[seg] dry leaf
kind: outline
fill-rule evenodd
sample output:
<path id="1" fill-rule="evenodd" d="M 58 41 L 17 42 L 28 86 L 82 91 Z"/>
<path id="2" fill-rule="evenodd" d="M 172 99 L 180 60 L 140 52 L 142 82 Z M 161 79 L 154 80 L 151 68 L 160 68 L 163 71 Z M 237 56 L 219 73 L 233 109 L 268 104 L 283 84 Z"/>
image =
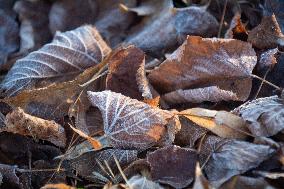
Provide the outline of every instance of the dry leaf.
<path id="1" fill-rule="evenodd" d="M 279 45 L 284 47 L 284 35 L 283 35 L 276 19 L 275 15 L 274 14 L 271 16 L 264 16 L 261 21 L 260 25 L 259 25 L 249 32 L 248 38 L 248 42 L 252 43 L 253 46 L 258 48 L 261 49 L 275 48 Z"/>
<path id="2" fill-rule="evenodd" d="M 13 187 L 21 189 L 24 189 L 23 185 L 20 180 L 18 176 L 16 174 L 16 166 L 7 165 L 3 164 L 0 164 L 0 171 L 1 179 L 0 184 L 1 188 L 9 188 Z"/>
<path id="3" fill-rule="evenodd" d="M 21 90 L 36 87 L 41 81 L 45 81 L 59 79 L 63 80 L 66 76 L 69 80 L 73 77 L 88 68 L 100 62 L 110 51 L 109 47 L 104 42 L 95 28 L 90 26 L 83 26 L 75 30 L 63 33 L 57 33 L 52 43 L 47 44 L 37 51 L 31 53 L 27 56 L 17 61 L 6 76 L 2 84 L 2 90 L 5 90 L 5 94 L 11 96 L 16 94 Z"/>
<path id="4" fill-rule="evenodd" d="M 82 0 L 61 0 L 59 1 L 55 1 L 52 5 L 49 14 L 49 27 L 52 33 L 55 34 L 57 30 L 63 32 L 67 31 L 72 30 L 84 24 L 93 24 L 98 12 L 98 5 L 96 1 L 94 0 L 80 1 Z M 72 17 L 72 19 L 69 18 Z"/>
<path id="5" fill-rule="evenodd" d="M 58 183 L 60 184 L 47 184 L 40 188 L 43 189 L 76 189 L 76 187 L 74 187 L 67 185 L 63 183 Z"/>
<path id="6" fill-rule="evenodd" d="M 66 143 L 66 139 L 65 132 L 64 128 L 60 125 L 53 121 L 46 120 L 36 117 L 30 115 L 24 112 L 21 108 L 17 108 L 10 113 L 6 115 L 6 126 L 2 128 L 1 127 L 1 132 L 5 131 L 19 134 L 25 136 L 31 136 L 35 138 L 35 139 L 39 139 L 46 140 L 60 147 L 65 147 Z"/>
<path id="7" fill-rule="evenodd" d="M 283 121 L 284 123 L 284 106 L 283 99 L 279 98 L 276 96 L 270 96 L 272 97 L 260 98 L 246 103 L 235 109 L 233 112 L 241 116 L 247 123 L 247 125 L 252 134 L 256 136 L 272 136 L 283 130 L 284 128 Z"/>
<path id="8" fill-rule="evenodd" d="M 179 113 L 179 114 L 185 117 L 195 123 L 209 130 L 215 134 L 221 137 L 226 138 L 245 139 L 248 137 L 249 133 L 248 129 L 247 129 L 245 121 L 240 117 L 233 114 L 229 112 L 223 111 L 218 111 L 199 108 L 193 108 L 191 109 L 184 110 Z"/>
<path id="9" fill-rule="evenodd" d="M 146 16 L 141 24 L 137 26 L 130 36 L 126 39 L 126 43 L 135 45 L 140 48 L 147 53 L 153 56 L 163 56 L 166 51 L 174 50 L 186 37 L 186 35 L 191 35 L 212 36 L 217 33 L 218 23 L 214 17 L 203 8 L 196 7 L 194 6 L 183 8 L 174 9 L 173 6 L 172 1 L 166 0 L 161 4 L 156 1 L 150 2 L 146 1 L 141 4 L 142 8 L 146 6 L 150 3 L 157 10 L 152 12 L 151 16 Z"/>
<path id="10" fill-rule="evenodd" d="M 133 7 L 137 4 L 137 0 L 115 0 L 117 1 L 109 0 L 97 0 L 97 2 L 99 6 L 99 13 L 96 20 L 95 25 L 98 30 L 111 47 L 115 47 L 120 43 L 126 38 L 126 33 L 128 32 L 129 28 L 135 19 L 135 14 L 131 13 L 121 10 L 119 6 L 121 3 L 126 5 L 129 7 Z"/>
<path id="11" fill-rule="evenodd" d="M 52 35 L 49 31 L 48 24 L 48 15 L 50 8 L 50 4 L 48 1 L 40 0 L 36 2 L 32 2 L 24 0 L 20 0 L 15 3 L 14 8 L 15 12 L 19 15 L 19 18 L 21 22 L 20 31 L 21 44 L 20 45 L 20 51 L 23 52 L 30 49 L 37 49 L 52 39 Z"/>
<path id="12" fill-rule="evenodd" d="M 232 140 L 226 140 L 212 136 L 208 136 L 204 141 L 201 147 L 200 155 L 201 161 L 201 166 L 204 167 L 205 174 L 207 175 L 209 181 L 215 188 L 220 186 L 229 179 L 234 176 L 244 173 L 249 170 L 258 166 L 262 162 L 270 157 L 276 151 L 269 146 L 265 145 L 258 145 L 251 143 L 242 141 Z"/>
<path id="13" fill-rule="evenodd" d="M 18 25 L 15 19 L 7 14 L 2 10 L 0 10 L 0 24 L 1 28 L 0 35 L 0 70 L 2 70 L 2 67 L 3 65 L 7 60 L 8 55 L 16 51 L 19 47 L 19 39 L 18 34 L 19 30 Z"/>
<path id="14" fill-rule="evenodd" d="M 86 153 L 81 156 L 76 158 L 69 161 L 70 166 L 75 170 L 79 173 L 78 174 L 91 181 L 96 182 L 96 184 L 100 184 L 103 185 L 108 182 L 114 180 L 112 173 L 116 176 L 119 172 L 114 160 L 114 156 L 117 158 L 121 167 L 124 168 L 132 162 L 136 160 L 137 158 L 137 151 L 133 150 L 108 149 L 100 151 Z M 108 165 L 112 172 L 111 174 L 110 170 L 107 167 Z M 107 162 L 107 166 L 105 162 L 105 160 Z"/>
<path id="15" fill-rule="evenodd" d="M 150 165 L 151 178 L 155 181 L 165 184 L 168 184 L 175 188 L 183 188 L 189 185 L 193 181 L 194 177 L 194 171 L 196 164 L 197 158 L 197 154 L 194 150 L 187 148 L 183 148 L 176 146 L 169 146 L 157 150 L 147 155 L 147 160 Z"/>
<path id="16" fill-rule="evenodd" d="M 151 72 L 148 76 L 151 84 L 161 92 L 168 92 L 180 89 L 193 88 L 200 88 L 194 92 L 198 93 L 203 92 L 202 94 L 204 101 L 216 101 L 216 97 L 211 93 L 211 89 L 219 92 L 227 101 L 231 96 L 233 100 L 238 100 L 245 101 L 250 93 L 251 83 L 250 75 L 257 61 L 257 58 L 254 51 L 249 43 L 231 39 L 219 39 L 203 38 L 195 36 L 189 36 L 182 46 L 181 46 L 156 69 Z M 203 99 L 195 97 L 200 101 Z M 217 97 L 220 101 L 223 98 Z M 194 91 L 188 91 L 189 94 Z M 208 96 L 212 97 L 209 100 Z"/>
<path id="17" fill-rule="evenodd" d="M 268 16 L 274 14 L 276 14 L 275 15 L 280 26 L 282 31 L 284 31 L 284 16 L 283 11 L 282 11 L 284 6 L 284 2 L 281 0 L 265 0 L 264 3 L 264 7 L 263 14 Z"/>
<path id="18" fill-rule="evenodd" d="M 230 26 L 225 35 L 225 38 L 230 39 L 237 39 L 241 40 L 246 41 L 248 37 L 248 31 L 247 33 L 246 29 L 241 20 L 241 15 L 238 11 L 234 16 L 231 21 Z"/>
<path id="19" fill-rule="evenodd" d="M 143 176 L 139 175 L 136 175 L 132 177 L 128 180 L 128 184 L 129 184 L 131 189 L 164 189 L 164 187 L 163 187 L 157 183 L 154 182 L 150 180 Z"/>
<path id="20" fill-rule="evenodd" d="M 109 61 L 108 68 L 109 71 L 106 80 L 106 89 L 115 92 L 120 93 L 131 98 L 141 100 L 144 98 L 152 98 L 152 96 L 148 83 L 145 73 L 144 67 L 145 65 L 145 55 L 143 51 L 133 46 L 130 46 L 123 48 Z M 145 83 L 142 88 L 138 85 Z"/>

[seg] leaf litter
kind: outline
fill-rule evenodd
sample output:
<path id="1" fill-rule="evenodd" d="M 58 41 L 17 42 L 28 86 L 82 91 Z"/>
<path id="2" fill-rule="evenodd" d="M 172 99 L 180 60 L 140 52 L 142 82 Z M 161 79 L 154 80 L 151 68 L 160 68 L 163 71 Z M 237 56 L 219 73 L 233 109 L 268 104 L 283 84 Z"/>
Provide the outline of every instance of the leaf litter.
<path id="1" fill-rule="evenodd" d="M 233 1 L 127 0 L 90 0 L 84 1 L 18 0 L 8 2 L 0 0 L 0 53 L 1 94 L 0 105 L 0 188 L 73 188 L 122 188 L 126 189 L 146 188 L 192 188 L 196 189 L 215 188 L 280 188 L 284 178 L 283 161 L 284 132 L 283 95 L 283 26 L 282 2 L 276 0 L 256 1 Z"/>

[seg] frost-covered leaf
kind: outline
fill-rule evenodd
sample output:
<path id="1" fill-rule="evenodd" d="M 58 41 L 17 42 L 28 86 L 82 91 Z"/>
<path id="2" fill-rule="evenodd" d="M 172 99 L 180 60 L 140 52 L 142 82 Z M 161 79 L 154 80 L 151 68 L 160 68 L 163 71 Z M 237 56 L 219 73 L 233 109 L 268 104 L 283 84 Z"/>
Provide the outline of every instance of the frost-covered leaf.
<path id="1" fill-rule="evenodd" d="M 134 189 L 164 189 L 164 187 L 163 187 L 157 183 L 154 182 L 150 180 L 143 176 L 139 175 L 136 175 L 132 177 L 128 180 L 128 184 L 129 183 L 131 188 Z"/>
<path id="2" fill-rule="evenodd" d="M 18 34 L 19 30 L 18 25 L 15 19 L 7 14 L 2 10 L 0 8 L 0 24 L 1 28 L 0 33 L 0 70 L 2 70 L 2 65 L 6 62 L 8 55 L 16 51 L 19 47 L 19 38 Z"/>
<path id="3" fill-rule="evenodd" d="M 65 147 L 66 143 L 66 137 L 64 128 L 60 125 L 53 121 L 46 120 L 33 116 L 30 115 L 24 112 L 21 108 L 14 109 L 11 113 L 7 114 L 5 124 L 6 122 L 6 127 L 0 129 L 1 133 L 3 131 L 10 132 L 18 134 L 25 136 L 31 136 L 36 139 L 39 139 L 46 140 L 60 147 Z"/>
<path id="4" fill-rule="evenodd" d="M 261 70 L 268 69 L 272 69 L 275 65 L 277 62 L 276 55 L 279 51 L 278 48 L 273 48 L 275 49 L 271 49 L 264 52 L 260 55 L 259 63 L 257 65 L 257 69 L 261 71 Z"/>
<path id="5" fill-rule="evenodd" d="M 178 146 L 169 146 L 157 150 L 147 155 L 147 160 L 150 165 L 151 178 L 155 181 L 165 184 L 169 184 L 175 188 L 184 188 L 192 182 L 194 178 L 194 173 L 196 162 L 198 158 L 196 151 L 188 148 L 182 148 Z"/>
<path id="6" fill-rule="evenodd" d="M 241 116 L 247 123 L 247 125 L 252 134 L 256 135 L 257 136 L 272 136 L 276 134 L 284 129 L 284 104 L 283 99 L 281 99 L 276 96 L 270 96 L 272 97 L 261 98 L 248 102 L 235 109 L 233 112 Z"/>
<path id="7" fill-rule="evenodd" d="M 135 99 L 142 100 L 145 98 L 152 98 L 152 95 L 148 85 L 148 83 L 145 72 L 145 55 L 143 51 L 133 46 L 127 46 L 129 47 L 122 48 L 118 53 L 113 56 L 109 62 L 108 67 L 109 71 L 106 80 L 106 89 L 115 92 L 120 93 L 124 95 Z"/>
<path id="8" fill-rule="evenodd" d="M 142 23 L 135 28 L 130 36 L 128 36 L 125 42 L 129 44 L 133 44 L 140 48 L 146 52 L 153 56 L 163 56 L 165 52 L 175 49 L 179 44 L 183 42 L 187 35 L 196 35 L 207 36 L 209 37 L 214 35 L 217 33 L 218 23 L 214 17 L 203 8 L 193 6 L 184 8 L 173 8 L 172 0 L 166 0 L 161 4 L 155 7 L 156 11 L 152 11 L 153 13 L 149 15 L 144 18 Z M 140 5 L 143 7 L 151 2 L 146 1 Z M 152 2 L 154 4 L 158 3 Z"/>
<path id="9" fill-rule="evenodd" d="M 0 171 L 1 179 L 0 184 L 1 188 L 7 188 L 13 187 L 21 189 L 24 189 L 24 187 L 19 178 L 16 174 L 18 172 L 16 171 L 17 167 L 16 166 L 1 164 L 0 165 Z"/>
<path id="10" fill-rule="evenodd" d="M 42 81 L 46 82 L 53 79 L 59 79 L 64 80 L 65 76 L 69 79 L 82 72 L 87 68 L 99 63 L 110 51 L 109 47 L 104 42 L 95 28 L 90 26 L 83 26 L 74 30 L 63 33 L 57 33 L 52 43 L 47 44 L 37 51 L 31 53 L 27 56 L 17 61 L 6 76 L 2 84 L 2 90 L 5 90 L 5 94 L 10 96 L 14 95 L 23 89 L 27 89 L 35 87 Z"/>
<path id="11" fill-rule="evenodd" d="M 166 124 L 168 123 L 169 119 L 173 117 L 173 114 L 167 111 L 162 110 L 158 108 L 151 107 L 150 105 L 146 104 L 135 99 L 132 99 L 121 94 L 109 91 L 105 91 L 101 92 L 88 92 L 88 96 L 90 101 L 92 105 L 98 107 L 102 113 L 104 124 L 105 137 L 109 144 L 114 147 L 127 148 L 146 149 L 156 144 L 167 132 Z"/>
<path id="12" fill-rule="evenodd" d="M 189 89 L 185 90 L 179 89 L 175 91 L 167 93 L 163 95 L 163 99 L 169 104 L 178 104 L 190 102 L 193 103 L 200 103 L 205 101 L 218 102 L 223 100 L 225 101 L 234 100 L 238 100 L 238 98 L 235 93 L 234 93 L 230 91 L 220 89 L 218 86 L 211 86 L 209 87 L 200 88 L 194 89 Z"/>
<path id="13" fill-rule="evenodd" d="M 61 0 L 59 1 L 55 1 L 52 5 L 49 14 L 49 27 L 52 33 L 55 34 L 57 30 L 63 32 L 67 31 L 72 30 L 84 24 L 93 24 L 96 17 L 98 13 L 98 5 L 96 0 L 89 0 L 85 1 L 77 0 Z M 72 19 L 69 18 L 72 17 Z"/>
<path id="14" fill-rule="evenodd" d="M 180 89 L 212 87 L 216 86 L 223 90 L 229 91 L 223 100 L 228 100 L 228 96 L 231 96 L 233 101 L 237 98 L 242 101 L 247 99 L 251 88 L 251 80 L 250 75 L 257 61 L 257 58 L 254 51 L 249 43 L 244 42 L 232 39 L 227 39 L 203 38 L 195 36 L 189 36 L 182 46 L 181 46 L 173 53 L 156 69 L 151 72 L 148 77 L 152 85 L 161 92 L 168 92 Z M 204 99 L 208 101 L 210 93 L 203 93 Z M 211 100 L 214 101 L 214 97 L 211 93 Z M 203 88 L 203 92 L 207 91 Z M 225 91 L 218 91 L 224 93 L 224 92 Z"/>
<path id="15" fill-rule="evenodd" d="M 104 184 L 109 181 L 111 181 L 114 179 L 112 174 L 107 167 L 108 165 L 110 168 L 114 175 L 118 174 L 119 172 L 117 167 L 115 163 L 114 156 L 118 159 L 119 162 L 121 167 L 124 168 L 131 163 L 137 159 L 137 151 L 133 150 L 110 149 L 106 149 L 98 152 L 92 152 L 86 153 L 79 157 L 71 160 L 70 159 L 69 163 L 72 169 L 76 170 L 80 176 L 82 176 L 87 179 L 95 182 L 98 184 Z M 106 164 L 105 162 L 107 162 L 107 166 Z"/>
<path id="16" fill-rule="evenodd" d="M 249 133 L 248 129 L 247 129 L 245 121 L 240 117 L 233 114 L 229 112 L 223 111 L 218 111 L 199 108 L 194 108 L 190 109 L 184 110 L 178 114 L 182 115 L 188 119 L 202 127 L 203 127 L 209 130 L 220 137 L 227 138 L 245 139 L 248 137 Z"/>
<path id="17" fill-rule="evenodd" d="M 275 48 L 279 45 L 284 47 L 284 36 L 282 33 L 278 23 L 274 14 L 271 16 L 265 16 L 263 17 L 261 22 L 259 25 L 249 32 L 248 38 L 248 42 L 252 43 L 253 46 L 258 48 L 261 49 Z"/>
<path id="18" fill-rule="evenodd" d="M 213 189 L 213 188 L 209 183 L 207 179 L 203 176 L 202 171 L 200 167 L 199 163 L 197 163 L 195 171 L 195 181 L 193 187 L 193 189 Z"/>
<path id="19" fill-rule="evenodd" d="M 274 149 L 269 146 L 265 145 L 259 145 L 247 142 L 234 140 L 226 140 L 213 136 L 208 136 L 204 141 L 201 147 L 201 152 L 200 156 L 201 160 L 201 167 L 205 166 L 204 169 L 209 181 L 214 187 L 218 187 L 228 180 L 232 177 L 246 172 L 251 169 L 255 168 L 262 162 L 270 157 L 275 151 Z"/>
<path id="20" fill-rule="evenodd" d="M 48 25 L 48 14 L 50 9 L 50 5 L 52 5 L 47 1 L 41 0 L 34 2 L 24 0 L 20 0 L 15 3 L 14 8 L 15 12 L 19 15 L 19 19 L 21 24 L 20 27 L 20 39 L 21 37 L 20 51 L 23 52 L 32 49 L 34 50 L 39 48 L 43 45 L 48 42 L 52 39 L 52 36 L 49 30 Z"/>

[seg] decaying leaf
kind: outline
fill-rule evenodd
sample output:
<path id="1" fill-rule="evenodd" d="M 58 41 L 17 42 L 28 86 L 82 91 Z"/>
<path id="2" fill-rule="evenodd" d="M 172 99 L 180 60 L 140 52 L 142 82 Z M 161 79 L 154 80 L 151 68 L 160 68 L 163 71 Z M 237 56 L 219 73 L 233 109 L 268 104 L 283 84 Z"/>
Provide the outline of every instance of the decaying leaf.
<path id="1" fill-rule="evenodd" d="M 260 98 L 246 103 L 235 109 L 233 112 L 241 116 L 247 123 L 247 125 L 252 134 L 256 136 L 272 136 L 276 134 L 284 129 L 283 120 L 284 122 L 284 106 L 283 99 L 279 98 L 276 96 L 270 96 L 272 97 Z"/>
<path id="2" fill-rule="evenodd" d="M 248 37 L 248 31 L 247 33 L 246 29 L 241 20 L 241 15 L 238 11 L 234 16 L 231 21 L 230 26 L 225 35 L 225 38 L 230 39 L 237 39 L 241 40 L 246 41 Z"/>
<path id="3" fill-rule="evenodd" d="M 34 2 L 24 0 L 20 0 L 15 3 L 14 8 L 15 12 L 19 15 L 19 18 L 21 22 L 20 29 L 20 39 L 21 37 L 20 51 L 23 52 L 30 49 L 37 49 L 52 39 L 52 36 L 49 30 L 48 25 L 48 15 L 50 8 L 50 3 L 47 1 L 41 0 Z"/>
<path id="4" fill-rule="evenodd" d="M 114 176 L 119 173 L 118 169 L 115 163 L 114 156 L 117 158 L 121 167 L 124 168 L 132 162 L 136 160 L 137 158 L 137 151 L 133 150 L 108 149 L 100 151 L 86 153 L 81 156 L 71 160 L 69 162 L 71 167 L 78 172 L 79 175 L 83 176 L 89 180 L 92 181 L 96 182 L 98 184 L 102 184 L 102 185 L 110 181 L 114 181 Z"/>
<path id="5" fill-rule="evenodd" d="M 66 143 L 66 138 L 64 128 L 60 125 L 58 124 L 54 121 L 45 120 L 37 117 L 32 116 L 24 112 L 21 108 L 17 108 L 10 113 L 6 116 L 6 126 L 2 128 L 1 127 L 1 131 L 5 131 L 19 134 L 25 136 L 31 136 L 37 139 L 47 140 L 48 141 L 60 147 L 65 147 Z"/>
<path id="6" fill-rule="evenodd" d="M 245 122 L 242 118 L 233 114 L 229 112 L 223 111 L 218 111 L 199 108 L 193 108 L 191 109 L 184 110 L 179 113 L 179 114 L 185 117 L 195 123 L 211 131 L 215 134 L 221 137 L 226 138 L 245 139 L 250 135 Z"/>
<path id="7" fill-rule="evenodd" d="M 150 165 L 151 178 L 155 181 L 165 184 L 169 184 L 175 188 L 183 188 L 189 185 L 193 181 L 194 177 L 194 172 L 196 164 L 197 159 L 197 155 L 196 151 L 188 148 L 182 148 L 178 146 L 169 146 L 157 150 L 147 155 L 147 160 Z"/>
<path id="8" fill-rule="evenodd" d="M 0 24 L 1 28 L 0 33 L 0 70 L 2 70 L 2 63 L 3 65 L 6 61 L 9 54 L 15 52 L 19 47 L 19 39 L 18 34 L 19 30 L 18 25 L 15 19 L 7 14 L 2 10 L 0 8 Z"/>
<path id="9" fill-rule="evenodd" d="M 109 72 L 106 79 L 106 89 L 115 92 L 120 93 L 124 95 L 134 99 L 143 100 L 143 98 L 152 98 L 152 95 L 148 85 L 147 86 L 148 82 L 146 77 L 144 68 L 145 64 L 145 55 L 143 51 L 133 46 L 130 46 L 123 48 L 114 56 L 112 58 L 109 62 L 108 67 Z M 141 88 L 140 86 L 146 86 Z"/>
<path id="10" fill-rule="evenodd" d="M 40 85 L 40 82 L 44 80 L 46 82 L 53 79 L 53 81 L 57 79 L 66 80 L 67 77 L 69 80 L 76 75 L 83 71 L 87 68 L 99 63 L 110 52 L 110 48 L 104 42 L 95 28 L 90 26 L 83 26 L 72 31 L 61 33 L 57 33 L 52 43 L 47 44 L 37 51 L 32 52 L 27 56 L 17 61 L 6 76 L 2 84 L 2 90 L 5 90 L 5 94 L 11 96 L 16 94 L 23 89 L 29 89 Z"/>
<path id="11" fill-rule="evenodd" d="M 58 183 L 60 184 L 47 184 L 40 188 L 43 189 L 76 189 L 78 188 L 67 185 L 63 183 Z"/>
<path id="12" fill-rule="evenodd" d="M 16 188 L 23 189 L 23 184 L 21 183 L 19 178 L 16 174 L 16 166 L 7 165 L 3 164 L 0 164 L 0 170 L 1 180 L 0 184 L 1 188 L 10 188 L 14 187 Z"/>
<path id="13" fill-rule="evenodd" d="M 163 187 L 157 183 L 154 182 L 150 180 L 143 176 L 139 175 L 134 175 L 136 176 L 131 177 L 128 181 L 129 184 L 132 189 L 164 189 L 164 187 Z"/>
<path id="14" fill-rule="evenodd" d="M 284 6 L 284 2 L 281 0 L 265 0 L 264 3 L 264 15 L 268 16 L 269 15 L 275 14 L 275 15 L 280 26 L 282 31 L 284 31 L 284 16 L 283 11 L 282 11 Z"/>
<path id="15" fill-rule="evenodd" d="M 249 43 L 244 42 L 232 39 L 219 39 L 203 38 L 195 36 L 189 36 L 182 46 L 181 46 L 156 69 L 151 72 L 148 77 L 152 85 L 161 92 L 169 92 L 181 89 L 196 88 L 200 88 L 195 91 L 190 90 L 179 92 L 191 94 L 190 93 L 194 92 L 202 98 L 195 97 L 195 101 L 216 101 L 216 97 L 211 90 L 219 91 L 217 92 L 222 95 L 218 96 L 218 100 L 228 100 L 230 96 L 233 100 L 238 100 L 243 101 L 247 99 L 251 88 L 251 80 L 250 75 L 257 61 L 257 58 L 254 51 Z M 223 95 L 224 99 L 221 98 Z"/>
<path id="16" fill-rule="evenodd" d="M 252 43 L 253 46 L 258 48 L 261 49 L 275 48 L 279 45 L 284 47 L 284 35 L 283 35 L 276 19 L 275 15 L 274 14 L 271 16 L 264 16 L 262 19 L 261 23 L 251 31 L 249 33 L 248 37 L 248 41 Z"/>
<path id="17" fill-rule="evenodd" d="M 63 32 L 67 31 L 72 30 L 84 24 L 93 24 L 98 12 L 98 5 L 96 1 L 92 0 L 83 1 L 79 0 L 59 0 L 61 1 L 57 1 L 52 4 L 51 9 L 49 13 L 49 27 L 52 33 L 55 34 L 57 30 Z M 72 19 L 70 19 L 70 16 L 72 16 Z"/>
<path id="18" fill-rule="evenodd" d="M 193 6 L 184 8 L 180 8 L 174 9 L 173 6 L 172 1 L 166 0 L 161 4 L 157 1 L 149 2 L 147 1 L 143 2 L 141 6 L 144 7 L 148 4 L 154 4 L 153 7 L 155 7 L 156 11 L 149 11 L 153 14 L 146 16 L 144 20 L 133 32 L 126 40 L 126 43 L 135 45 L 153 56 L 162 56 L 166 51 L 173 50 L 185 39 L 186 35 L 191 35 L 212 36 L 217 33 L 218 23 L 214 17 L 203 8 Z M 137 11 L 137 9 L 128 9 L 130 10 Z"/>
<path id="19" fill-rule="evenodd" d="M 234 140 L 226 140 L 213 136 L 208 136 L 204 141 L 201 147 L 200 155 L 201 161 L 201 165 L 204 169 L 209 181 L 214 187 L 218 187 L 222 185 L 226 181 L 232 177 L 236 175 L 244 173 L 249 170 L 255 168 L 262 162 L 270 157 L 276 150 L 266 145 L 259 145 L 247 142 Z"/>

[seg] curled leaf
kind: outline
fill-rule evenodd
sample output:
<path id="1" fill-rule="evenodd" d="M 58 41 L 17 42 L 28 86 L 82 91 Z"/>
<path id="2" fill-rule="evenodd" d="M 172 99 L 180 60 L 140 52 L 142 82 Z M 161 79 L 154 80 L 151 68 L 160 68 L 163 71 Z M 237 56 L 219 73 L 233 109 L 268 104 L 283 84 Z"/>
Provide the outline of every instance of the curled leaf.
<path id="1" fill-rule="evenodd" d="M 30 115 L 24 112 L 21 108 L 17 108 L 6 116 L 6 126 L 0 130 L 3 131 L 15 133 L 26 136 L 31 136 L 37 139 L 47 140 L 48 141 L 60 147 L 65 147 L 66 143 L 66 139 L 65 132 L 64 128 L 60 125 L 53 121 L 46 120 L 33 116 Z"/>
<path id="2" fill-rule="evenodd" d="M 197 124 L 211 131 L 215 134 L 221 137 L 226 138 L 246 139 L 249 135 L 247 127 L 245 122 L 242 118 L 231 113 L 230 112 L 222 111 L 209 110 L 200 108 L 193 108 L 191 109 L 184 110 L 179 113 L 179 114 L 184 116 L 188 119 Z"/>
<path id="3" fill-rule="evenodd" d="M 63 33 L 57 33 L 51 44 L 47 44 L 37 51 L 31 53 L 27 56 L 17 61 L 5 77 L 1 87 L 7 95 L 11 96 L 16 94 L 23 89 L 29 89 L 39 85 L 41 81 L 45 80 L 45 81 L 57 79 L 66 80 L 66 76 L 68 80 L 88 68 L 100 62 L 110 51 L 109 47 L 104 42 L 95 28 L 90 26 L 83 26 L 75 30 Z"/>

